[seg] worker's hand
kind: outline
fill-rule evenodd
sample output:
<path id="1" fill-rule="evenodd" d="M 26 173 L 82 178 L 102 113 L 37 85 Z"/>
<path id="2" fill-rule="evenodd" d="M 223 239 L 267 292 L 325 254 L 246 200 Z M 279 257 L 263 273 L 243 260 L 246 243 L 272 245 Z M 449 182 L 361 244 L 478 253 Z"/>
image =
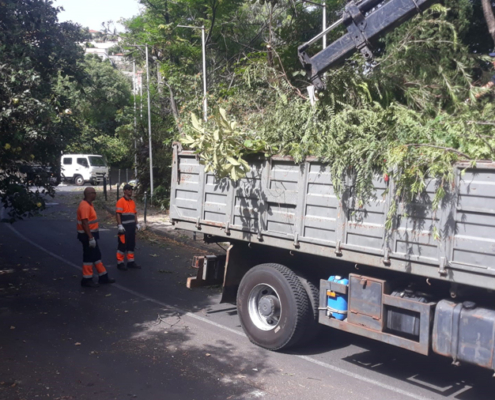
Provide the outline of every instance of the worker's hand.
<path id="1" fill-rule="evenodd" d="M 118 234 L 125 234 L 126 231 L 122 224 L 118 225 Z"/>
<path id="2" fill-rule="evenodd" d="M 89 247 L 91 248 L 95 248 L 96 246 L 96 241 L 94 237 L 93 237 L 89 239 Z"/>
<path id="3" fill-rule="evenodd" d="M 136 230 L 140 231 L 142 227 L 141 226 L 138 222 L 136 225 Z"/>

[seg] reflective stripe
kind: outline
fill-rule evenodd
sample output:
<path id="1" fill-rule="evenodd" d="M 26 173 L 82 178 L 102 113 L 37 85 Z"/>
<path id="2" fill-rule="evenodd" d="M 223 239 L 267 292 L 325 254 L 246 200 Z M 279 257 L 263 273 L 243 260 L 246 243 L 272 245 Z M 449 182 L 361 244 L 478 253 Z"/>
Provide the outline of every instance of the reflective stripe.
<path id="1" fill-rule="evenodd" d="M 85 233 L 85 231 L 83 230 L 77 230 L 78 233 Z"/>
<path id="2" fill-rule="evenodd" d="M 128 255 L 134 255 L 134 252 L 132 251 L 128 251 Z"/>
<path id="3" fill-rule="evenodd" d="M 91 278 L 94 276 L 92 275 L 83 275 L 83 278 Z"/>
<path id="4" fill-rule="evenodd" d="M 91 229 L 90 232 L 97 232 L 100 230 L 97 228 L 95 229 Z"/>
<path id="5" fill-rule="evenodd" d="M 123 216 L 129 216 L 129 215 L 133 216 L 137 213 L 122 213 Z"/>
<path id="6" fill-rule="evenodd" d="M 103 262 L 100 260 L 96 261 L 94 263 L 95 265 L 101 263 Z"/>
<path id="7" fill-rule="evenodd" d="M 117 212 L 118 210 L 123 211 L 123 208 L 117 207 L 116 208 Z"/>
<path id="8" fill-rule="evenodd" d="M 117 253 L 120 254 L 124 255 L 124 252 L 123 252 L 119 250 L 118 249 Z"/>
<path id="9" fill-rule="evenodd" d="M 99 276 L 103 276 L 103 275 L 107 274 L 107 271 L 104 272 L 100 273 L 99 272 Z"/>
<path id="10" fill-rule="evenodd" d="M 93 264 L 92 262 L 84 262 L 83 265 L 86 266 L 91 266 L 92 268 Z"/>
<path id="11" fill-rule="evenodd" d="M 135 223 L 135 220 L 130 220 L 126 221 L 122 221 L 122 224 L 126 224 Z"/>
<path id="12" fill-rule="evenodd" d="M 87 222 L 89 223 L 87 224 L 93 224 L 98 222 L 98 219 L 95 220 Z"/>

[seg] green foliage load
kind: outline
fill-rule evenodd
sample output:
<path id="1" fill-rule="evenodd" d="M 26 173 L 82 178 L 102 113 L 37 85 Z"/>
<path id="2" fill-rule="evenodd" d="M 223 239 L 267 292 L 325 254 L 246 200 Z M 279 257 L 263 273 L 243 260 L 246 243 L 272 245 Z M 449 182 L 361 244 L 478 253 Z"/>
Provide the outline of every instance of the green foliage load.
<path id="1" fill-rule="evenodd" d="M 238 180 L 247 170 L 242 160 L 252 150 L 262 150 L 268 156 L 274 154 L 291 155 L 298 164 L 309 156 L 315 156 L 329 164 L 337 193 L 342 194 L 344 176 L 350 173 L 354 178 L 354 192 L 363 204 L 373 196 L 373 179 L 378 175 L 394 179 L 397 199 L 410 200 L 424 191 L 430 178 L 440 181 L 432 207 L 439 205 L 447 187 L 454 182 L 453 165 L 459 161 L 469 161 L 474 166 L 478 160 L 493 160 L 495 156 L 495 112 L 492 93 L 471 84 L 484 68 L 489 68 L 489 59 L 472 55 L 466 42 L 473 3 L 461 0 L 446 7 L 437 5 L 387 36 L 380 44 L 374 65 L 367 64 L 358 56 L 351 59 L 344 66 L 329 72 L 326 78 L 327 90 L 318 95 L 319 99 L 314 107 L 301 94 L 281 65 L 271 68 L 254 63 L 244 69 L 245 93 L 252 95 L 254 90 L 264 94 L 263 99 L 253 99 L 250 105 L 243 105 L 244 94 L 238 94 L 236 101 L 231 99 L 219 101 L 237 122 L 236 128 L 224 112 L 200 128 L 194 118 L 182 143 L 194 149 L 209 170 Z M 478 101 L 475 94 L 485 94 Z"/>

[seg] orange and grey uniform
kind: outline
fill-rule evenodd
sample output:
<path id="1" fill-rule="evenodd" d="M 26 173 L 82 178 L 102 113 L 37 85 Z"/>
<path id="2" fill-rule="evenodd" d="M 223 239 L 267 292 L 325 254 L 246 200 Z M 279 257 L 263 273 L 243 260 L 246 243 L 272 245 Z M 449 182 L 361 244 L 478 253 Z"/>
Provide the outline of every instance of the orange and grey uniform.
<path id="1" fill-rule="evenodd" d="M 137 214 L 135 202 L 131 199 L 127 199 L 123 197 L 116 203 L 116 213 L 120 214 L 121 222 L 125 229 L 125 234 L 118 235 L 117 263 L 120 264 L 124 263 L 125 253 L 127 250 L 127 258 L 128 262 L 135 262 L 134 254 L 136 231 L 136 214 Z"/>
<path id="2" fill-rule="evenodd" d="M 77 225 L 78 239 L 82 242 L 83 248 L 83 278 L 93 278 L 93 265 L 95 266 L 100 277 L 108 273 L 107 272 L 101 260 L 101 253 L 98 245 L 99 235 L 99 228 L 97 216 L 94 206 L 85 200 L 83 200 L 79 205 L 77 212 Z M 90 232 L 96 241 L 96 247 L 92 248 L 89 245 L 89 238 L 83 228 L 82 222 L 85 218 L 88 220 Z"/>

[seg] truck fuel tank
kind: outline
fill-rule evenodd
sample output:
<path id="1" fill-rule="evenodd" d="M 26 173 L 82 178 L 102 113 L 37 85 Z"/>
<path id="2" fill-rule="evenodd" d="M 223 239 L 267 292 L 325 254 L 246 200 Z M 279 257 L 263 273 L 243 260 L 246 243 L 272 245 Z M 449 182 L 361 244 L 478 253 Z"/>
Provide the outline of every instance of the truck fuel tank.
<path id="1" fill-rule="evenodd" d="M 452 358 L 454 363 L 465 362 L 473 364 L 490 369 L 495 370 L 495 356 L 494 358 L 495 345 L 494 341 L 495 335 L 495 310 L 478 307 L 474 302 L 455 303 L 447 300 L 442 300 L 437 305 L 435 313 L 434 323 L 432 337 L 432 347 L 434 352 Z"/>

